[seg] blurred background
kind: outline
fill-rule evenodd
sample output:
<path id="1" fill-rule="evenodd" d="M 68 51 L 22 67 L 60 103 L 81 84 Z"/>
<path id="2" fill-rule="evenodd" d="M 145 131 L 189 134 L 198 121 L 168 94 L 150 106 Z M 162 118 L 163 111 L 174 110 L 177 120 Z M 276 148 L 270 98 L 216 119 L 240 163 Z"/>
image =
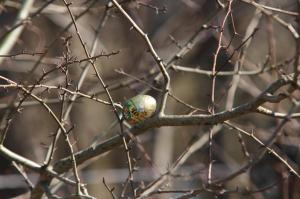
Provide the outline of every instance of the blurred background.
<path id="1" fill-rule="evenodd" d="M 217 71 L 222 71 L 216 79 L 215 111 L 220 112 L 241 105 L 256 97 L 283 74 L 290 74 L 293 70 L 297 43 L 295 38 L 299 28 L 297 22 L 299 5 L 296 0 L 251 1 L 243 0 L 236 0 L 232 2 L 230 15 L 222 28 L 227 9 L 228 1 L 196 0 L 122 0 L 120 4 L 149 37 L 156 51 L 167 65 L 171 80 L 171 94 L 177 98 L 169 97 L 167 104 L 167 114 L 181 114 L 208 113 L 211 108 L 211 91 L 212 77 L 208 74 L 212 69 L 214 57 L 222 31 L 221 48 L 217 60 Z M 239 134 L 236 130 L 222 124 L 214 126 L 164 127 L 152 129 L 137 137 L 137 142 L 130 144 L 131 157 L 135 168 L 134 183 L 138 193 L 142 193 L 144 188 L 167 171 L 173 171 L 174 165 L 187 150 L 191 152 L 186 161 L 167 176 L 163 184 L 144 198 L 176 198 L 197 190 L 198 194 L 186 198 L 285 198 L 300 198 L 299 181 L 284 164 L 271 154 L 267 153 L 261 159 L 230 179 L 224 179 L 248 164 L 253 155 L 264 148 L 251 137 Z M 141 93 L 145 93 L 159 99 L 163 80 L 157 78 L 158 68 L 144 41 L 121 14 L 109 1 L 75 0 L 70 7 L 86 47 L 96 55 L 113 53 L 114 55 L 99 57 L 95 63 L 115 102 L 121 102 Z M 33 1 L 27 17 L 20 21 L 20 13 L 27 1 L 4 0 L 0 4 L 0 43 L 2 47 L 17 25 L 23 29 L 9 51 L 0 55 L 9 55 L 0 58 L 0 75 L 24 85 L 34 85 L 44 73 L 62 65 L 68 60 L 81 60 L 87 58 L 63 1 Z M 4 145 L 15 152 L 40 164 L 44 161 L 49 146 L 58 126 L 45 109 L 31 97 L 27 97 L 17 112 L 12 106 L 24 98 L 24 93 L 15 88 L 0 87 L 0 103 L 1 133 L 8 130 Z M 119 126 L 110 126 L 117 119 L 111 107 L 83 97 L 78 97 L 64 123 L 67 128 L 73 128 L 71 135 L 74 149 L 78 151 L 89 146 L 94 142 L 101 142 L 118 133 Z M 123 148 L 119 148 L 79 165 L 82 182 L 87 183 L 90 195 L 100 198 L 112 198 L 103 181 L 103 177 L 118 198 L 132 198 L 130 188 L 124 189 L 128 175 L 126 154 Z M 88 62 L 75 62 L 67 65 L 67 73 L 60 68 L 46 75 L 40 83 L 46 85 L 56 86 L 57 89 L 35 88 L 33 92 L 47 103 L 57 116 L 63 114 L 72 96 L 68 92 L 63 102 L 63 91 L 58 88 L 69 83 L 68 88 L 75 91 Z M 284 127 L 273 148 L 297 170 L 299 163 L 299 139 L 300 125 L 298 119 L 291 119 Z M 230 121 L 249 133 L 253 132 L 263 143 L 271 137 L 282 120 L 272 117 L 254 113 L 244 115 Z M 23 178 L 9 162 L 0 155 L 0 198 L 10 198 L 30 191 Z M 81 87 L 80 92 L 108 101 L 107 96 L 95 74 L 94 70 L 90 67 Z M 223 180 L 213 189 L 205 189 L 209 160 L 208 132 L 213 131 L 212 157 L 213 159 L 212 180 Z M 263 105 L 270 110 L 286 113 L 291 109 L 293 100 L 299 100 L 299 94 L 297 90 L 292 96 L 279 103 Z M 64 139 L 60 139 L 56 149 L 54 162 L 69 155 Z M 63 186 L 57 190 L 56 194 L 64 196 L 73 193 L 73 189 Z M 250 71 L 249 75 L 221 75 L 225 71 Z M 26 169 L 32 182 L 37 183 L 38 174 Z M 1 85 L 8 83 L 1 80 Z"/>

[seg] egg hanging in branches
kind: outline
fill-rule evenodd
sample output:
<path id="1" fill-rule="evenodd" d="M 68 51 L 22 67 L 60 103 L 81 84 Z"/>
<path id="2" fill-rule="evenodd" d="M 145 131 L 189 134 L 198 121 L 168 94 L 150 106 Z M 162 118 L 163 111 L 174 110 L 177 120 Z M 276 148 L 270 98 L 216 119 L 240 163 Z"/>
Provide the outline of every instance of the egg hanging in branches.
<path id="1" fill-rule="evenodd" d="M 147 95 L 138 95 L 134 97 L 127 100 L 122 104 L 123 106 L 123 114 L 124 118 L 129 124 L 134 125 L 139 123 L 150 117 L 155 113 L 157 104 L 155 99 L 151 96 Z"/>

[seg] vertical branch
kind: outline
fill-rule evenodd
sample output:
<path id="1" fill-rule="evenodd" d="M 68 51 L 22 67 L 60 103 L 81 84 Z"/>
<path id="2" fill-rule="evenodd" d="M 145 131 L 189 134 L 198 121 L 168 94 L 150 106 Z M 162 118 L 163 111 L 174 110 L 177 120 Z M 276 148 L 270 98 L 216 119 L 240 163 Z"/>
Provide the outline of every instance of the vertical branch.
<path id="1" fill-rule="evenodd" d="M 260 10 L 256 9 L 250 22 L 247 28 L 243 39 L 242 42 L 244 44 L 242 47 L 236 62 L 234 66 L 234 71 L 238 74 L 245 61 L 245 58 L 247 50 L 250 45 L 253 38 L 253 34 L 257 29 L 262 15 Z M 236 93 L 238 86 L 240 82 L 240 75 L 235 75 L 234 77 L 233 75 L 231 86 L 228 92 L 226 103 L 226 110 L 231 110 L 234 106 Z M 244 142 L 242 134 L 239 131 L 237 134 L 239 143 L 241 144 L 242 150 L 245 157 L 249 159 L 250 158 L 248 150 L 247 150 L 245 142 Z"/>
<path id="2" fill-rule="evenodd" d="M 130 184 L 133 197 L 136 198 L 135 187 L 134 189 L 133 179 L 134 181 L 133 174 L 133 168 L 130 155 L 130 150 L 128 146 L 124 131 L 123 120 L 124 119 L 121 119 L 120 126 L 120 135 L 122 136 L 122 140 L 125 152 L 126 152 L 127 163 L 128 173 L 129 173 L 128 180 Z M 124 193 L 126 189 L 126 187 L 125 186 Z"/>
<path id="3" fill-rule="evenodd" d="M 69 148 L 70 154 L 70 155 L 72 158 L 73 170 L 75 178 L 76 184 L 76 193 L 78 196 L 82 195 L 81 191 L 81 187 L 79 175 L 78 173 L 76 160 L 74 154 L 74 150 L 72 144 L 70 140 L 69 135 L 72 130 L 72 128 L 67 132 L 63 131 L 65 138 L 65 140 Z M 70 55 L 71 53 L 69 47 L 70 44 L 69 41 L 70 38 L 67 38 L 65 42 L 66 53 L 65 56 L 65 62 L 68 63 L 69 61 Z M 64 117 L 63 112 L 64 108 L 64 104 L 66 96 L 66 92 L 64 91 L 63 90 L 62 99 L 61 113 L 60 118 L 62 124 L 64 121 Z M 65 74 L 65 88 L 68 88 L 69 83 L 68 76 L 68 66 L 65 67 L 67 68 L 62 68 L 62 69 Z"/>
<path id="4" fill-rule="evenodd" d="M 70 9 L 70 5 L 72 5 L 65 0 L 63 0 L 64 3 L 72 20 L 77 35 L 84 50 L 85 54 L 93 68 L 96 74 L 96 76 L 100 82 L 106 93 L 113 108 L 113 110 L 118 120 L 120 125 L 120 129 L 122 138 L 123 144 L 126 154 L 129 172 L 131 186 L 134 198 L 135 196 L 135 194 L 133 184 L 133 172 L 130 155 L 129 150 L 123 129 L 123 122 L 121 118 L 118 114 L 115 104 L 109 92 L 108 87 L 104 82 L 104 81 L 100 75 L 100 74 L 94 62 L 91 58 L 91 56 L 86 47 L 85 43 L 82 38 L 76 23 L 75 18 L 73 14 Z"/>
<path id="5" fill-rule="evenodd" d="M 100 21 L 95 33 L 93 40 L 93 44 L 91 50 L 91 56 L 94 56 L 95 53 L 99 43 L 98 41 L 98 37 L 100 33 L 100 31 L 104 26 L 106 23 L 108 19 L 110 7 L 108 4 L 107 6 L 103 16 L 102 20 Z M 61 129 L 58 129 L 51 143 L 47 152 L 47 154 L 44 161 L 44 165 L 49 165 L 53 157 L 54 150 L 59 137 L 61 133 Z M 89 62 L 84 65 L 84 66 L 77 84 L 76 86 L 77 90 L 80 90 L 87 75 L 90 68 L 90 64 Z M 67 120 L 78 96 L 79 95 L 75 94 L 71 96 L 70 101 L 70 102 L 66 108 L 66 109 L 63 116 L 63 120 Z"/>
<path id="6" fill-rule="evenodd" d="M 218 43 L 216 51 L 214 55 L 212 70 L 212 80 L 211 99 L 211 106 L 212 104 L 211 110 L 211 114 L 214 115 L 215 113 L 215 94 L 216 82 L 216 78 L 217 70 L 216 72 L 217 62 L 218 56 L 220 51 L 222 47 L 222 41 L 223 33 L 226 21 L 227 21 L 228 17 L 230 17 L 231 9 L 231 5 L 233 0 L 229 0 L 228 3 L 227 7 L 227 11 L 224 18 L 222 23 L 218 40 Z M 209 133 L 209 164 L 207 180 L 208 178 L 208 184 L 211 184 L 212 174 L 212 166 L 213 162 L 212 155 L 213 151 L 212 150 L 212 141 L 213 135 L 212 128 Z"/>

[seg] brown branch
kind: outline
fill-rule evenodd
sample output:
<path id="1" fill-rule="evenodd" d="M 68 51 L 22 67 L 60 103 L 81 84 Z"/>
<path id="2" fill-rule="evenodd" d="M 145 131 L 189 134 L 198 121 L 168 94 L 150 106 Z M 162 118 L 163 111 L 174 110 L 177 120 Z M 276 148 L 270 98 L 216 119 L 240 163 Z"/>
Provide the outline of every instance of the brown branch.
<path id="1" fill-rule="evenodd" d="M 164 87 L 163 96 L 159 107 L 158 110 L 159 115 L 163 116 L 167 100 L 169 89 L 170 91 L 170 77 L 163 62 L 163 61 L 158 55 L 153 47 L 153 46 L 150 40 L 149 39 L 147 34 L 143 32 L 143 31 L 127 13 L 116 0 L 112 0 L 113 3 L 124 16 L 131 24 L 135 30 L 139 33 L 144 40 L 152 56 L 156 62 L 160 70 L 160 71 L 164 78 L 165 83 Z"/>
<path id="2" fill-rule="evenodd" d="M 256 1 L 250 0 L 239 0 L 243 2 L 251 5 L 262 11 L 262 13 L 270 17 L 285 28 L 290 32 L 295 39 L 297 39 L 299 38 L 299 34 L 292 25 L 292 24 L 287 22 L 282 19 L 277 15 L 275 15 L 271 12 L 265 8 L 260 4 L 255 2 Z"/>
<path id="3" fill-rule="evenodd" d="M 255 113 L 256 109 L 264 103 L 269 99 L 264 96 L 269 93 L 273 93 L 283 86 L 290 84 L 292 84 L 292 81 L 285 79 L 279 79 L 272 84 L 256 98 L 249 102 L 234 108 L 232 110 L 216 113 L 212 115 L 199 114 L 197 115 L 166 115 L 162 117 L 154 117 L 146 120 L 142 123 L 138 125 L 131 128 L 130 131 L 132 134 L 136 136 L 144 132 L 149 129 L 164 126 L 180 126 L 203 125 L 212 125 L 216 124 L 247 114 L 251 113 Z M 75 154 L 76 159 L 78 164 L 80 164 L 87 160 L 91 158 L 102 154 L 113 149 L 122 144 L 122 138 L 120 135 L 116 135 L 102 142 L 103 143 L 96 144 L 80 151 Z M 71 158 L 67 157 L 55 163 L 54 168 L 58 173 L 64 172 L 70 169 L 70 159 Z"/>

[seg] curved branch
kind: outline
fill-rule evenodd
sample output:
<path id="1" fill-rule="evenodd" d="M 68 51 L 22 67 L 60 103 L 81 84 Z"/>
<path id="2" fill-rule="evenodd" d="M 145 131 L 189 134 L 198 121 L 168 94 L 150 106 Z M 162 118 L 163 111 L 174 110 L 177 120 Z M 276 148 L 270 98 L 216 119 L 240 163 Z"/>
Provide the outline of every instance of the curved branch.
<path id="1" fill-rule="evenodd" d="M 130 131 L 134 136 L 141 134 L 149 129 L 154 128 L 165 126 L 180 126 L 203 125 L 212 125 L 220 123 L 237 117 L 243 115 L 250 113 L 255 113 L 257 108 L 267 101 L 269 98 L 265 96 L 272 94 L 276 91 L 283 86 L 294 83 L 287 79 L 279 79 L 272 84 L 264 91 L 257 97 L 251 101 L 240 106 L 234 108 L 228 111 L 224 111 L 211 115 L 202 114 L 192 115 L 169 115 L 157 116 L 146 120 L 142 123 L 132 127 Z M 118 134 L 108 139 L 101 143 L 95 144 L 80 151 L 75 154 L 76 162 L 80 164 L 91 158 L 102 154 L 109 151 L 122 144 L 122 136 Z M 60 160 L 54 164 L 54 170 L 60 173 L 67 171 L 71 168 L 72 164 L 70 157 L 65 158 Z"/>
<path id="2" fill-rule="evenodd" d="M 11 161 L 15 161 L 15 162 L 20 164 L 25 167 L 37 172 L 44 172 L 48 175 L 52 177 L 56 178 L 61 181 L 65 183 L 70 185 L 74 185 L 76 184 L 74 181 L 67 178 L 61 176 L 50 168 L 45 168 L 35 162 L 28 159 L 15 153 L 7 148 L 3 145 L 0 145 L 0 155 L 5 157 L 6 158 Z"/>

